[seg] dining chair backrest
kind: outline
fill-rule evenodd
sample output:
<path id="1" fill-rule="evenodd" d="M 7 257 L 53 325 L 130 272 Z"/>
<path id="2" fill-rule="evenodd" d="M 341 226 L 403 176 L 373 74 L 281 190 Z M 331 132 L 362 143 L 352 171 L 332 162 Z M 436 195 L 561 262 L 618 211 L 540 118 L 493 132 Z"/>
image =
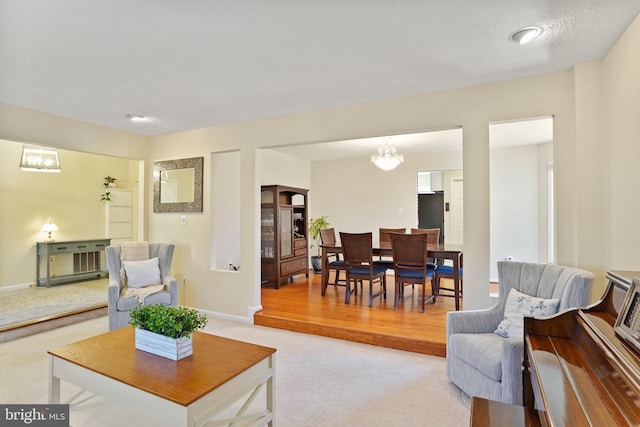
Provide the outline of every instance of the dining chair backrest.
<path id="1" fill-rule="evenodd" d="M 411 234 L 426 234 L 428 237 L 428 247 L 433 247 L 439 243 L 440 232 L 440 228 L 423 229 L 411 228 Z"/>
<path id="2" fill-rule="evenodd" d="M 390 245 L 391 241 L 390 234 L 393 233 L 398 234 L 402 234 L 406 233 L 406 228 L 379 228 L 379 241 L 381 245 L 385 243 Z"/>
<path id="3" fill-rule="evenodd" d="M 335 246 L 336 244 L 335 228 L 326 228 L 320 230 L 320 234 L 321 244 L 324 245 L 331 246 Z"/>
<path id="4" fill-rule="evenodd" d="M 345 304 L 349 303 L 350 296 L 352 292 L 357 294 L 358 281 L 362 289 L 362 281 L 369 281 L 369 307 L 372 307 L 372 302 L 374 297 L 383 296 L 386 300 L 386 267 L 378 265 L 373 262 L 373 248 L 372 233 L 348 233 L 340 232 L 340 237 L 346 273 L 346 281 Z M 377 281 L 380 285 L 380 291 L 374 294 L 373 283 Z M 353 281 L 354 289 L 350 288 Z"/>
<path id="5" fill-rule="evenodd" d="M 372 265 L 372 232 L 362 233 L 348 233 L 340 232 L 340 238 L 343 251 L 344 261 L 347 267 L 358 265 Z"/>
<path id="6" fill-rule="evenodd" d="M 425 233 L 409 234 L 399 234 L 391 233 L 391 244 L 394 264 L 394 268 L 399 269 L 421 270 L 426 272 L 427 253 L 428 239 L 429 235 Z"/>

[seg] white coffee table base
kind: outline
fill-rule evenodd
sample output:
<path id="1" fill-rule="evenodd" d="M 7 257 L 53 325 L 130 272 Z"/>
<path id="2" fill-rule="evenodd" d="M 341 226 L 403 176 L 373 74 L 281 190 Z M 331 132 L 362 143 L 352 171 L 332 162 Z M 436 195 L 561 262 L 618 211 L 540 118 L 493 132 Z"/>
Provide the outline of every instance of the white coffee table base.
<path id="1" fill-rule="evenodd" d="M 49 403 L 53 404 L 60 403 L 60 380 L 68 382 L 90 392 L 133 409 L 150 418 L 157 419 L 168 425 L 177 426 L 211 427 L 231 424 L 253 426 L 275 425 L 275 355 L 269 356 L 188 406 L 183 406 L 77 365 L 50 354 L 49 359 Z M 253 404 L 263 388 L 266 388 L 266 401 L 264 405 Z M 239 402 L 241 406 L 235 413 L 230 412 Z M 257 411 L 253 406 L 262 406 Z"/>

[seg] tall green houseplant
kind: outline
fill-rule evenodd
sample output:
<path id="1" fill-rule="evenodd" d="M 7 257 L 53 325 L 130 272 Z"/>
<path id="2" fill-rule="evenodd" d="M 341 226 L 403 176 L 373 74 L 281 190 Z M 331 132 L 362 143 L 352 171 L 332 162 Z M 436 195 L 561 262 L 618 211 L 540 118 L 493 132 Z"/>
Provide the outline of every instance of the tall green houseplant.
<path id="1" fill-rule="evenodd" d="M 330 224 L 327 219 L 327 216 L 321 216 L 314 219 L 310 219 L 309 226 L 309 236 L 311 237 L 312 243 L 309 249 L 317 248 L 317 255 L 311 257 L 311 262 L 315 272 L 320 272 L 322 263 L 321 260 L 321 247 L 320 230 L 328 228 Z"/>

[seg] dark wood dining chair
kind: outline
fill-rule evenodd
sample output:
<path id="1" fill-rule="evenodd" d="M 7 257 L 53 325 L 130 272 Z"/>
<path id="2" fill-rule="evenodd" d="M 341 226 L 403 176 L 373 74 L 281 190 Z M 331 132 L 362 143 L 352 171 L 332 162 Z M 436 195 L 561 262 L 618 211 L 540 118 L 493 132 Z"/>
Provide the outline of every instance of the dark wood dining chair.
<path id="1" fill-rule="evenodd" d="M 406 233 L 406 228 L 379 228 L 379 247 L 384 248 L 390 248 L 391 242 L 390 235 L 393 233 L 398 234 L 402 234 Z M 377 265 L 382 266 L 390 270 L 393 269 L 393 260 L 388 258 L 380 255 L 379 260 L 375 261 Z"/>
<path id="2" fill-rule="evenodd" d="M 451 288 L 445 288 L 441 287 L 440 283 L 442 278 L 454 279 L 454 267 L 447 265 L 439 265 L 436 269 L 435 280 L 434 278 L 437 293 L 439 296 L 454 297 L 455 299 L 455 289 Z M 461 298 L 463 295 L 463 254 L 460 254 L 459 263 L 459 279 L 460 287 L 459 292 Z M 442 289 L 450 292 L 452 293 L 441 293 Z"/>
<path id="3" fill-rule="evenodd" d="M 428 237 L 428 245 L 431 246 L 433 245 L 438 246 L 440 239 L 440 228 L 422 229 L 415 228 L 411 228 L 411 234 L 426 234 Z M 430 269 L 435 270 L 437 266 L 437 260 L 427 257 L 427 267 Z"/>
<path id="4" fill-rule="evenodd" d="M 372 233 L 348 233 L 340 232 L 340 237 L 346 269 L 346 287 L 345 304 L 349 303 L 351 292 L 357 294 L 357 282 L 365 280 L 369 282 L 369 306 L 370 308 L 374 297 L 382 296 L 386 300 L 386 268 L 375 264 L 373 260 Z M 379 282 L 380 286 L 379 292 L 373 294 L 373 286 L 374 282 Z M 351 283 L 353 280 L 354 286 L 352 290 Z"/>
<path id="5" fill-rule="evenodd" d="M 430 300 L 436 303 L 437 290 L 434 282 L 435 270 L 427 269 L 428 239 L 428 234 L 391 234 L 391 240 L 395 278 L 395 295 L 394 308 L 397 309 L 400 300 L 404 293 L 404 289 L 405 285 L 421 285 L 422 289 L 420 300 L 421 300 L 421 311 L 425 312 L 425 303 Z M 426 287 L 427 283 L 431 285 L 431 293 L 428 297 L 426 294 Z"/>
<path id="6" fill-rule="evenodd" d="M 327 258 L 332 257 L 335 259 L 332 261 L 329 259 L 327 264 L 329 272 L 335 271 L 335 278 L 333 283 L 328 283 L 330 284 L 343 286 L 346 281 L 345 279 L 340 279 L 340 272 L 346 270 L 344 261 L 340 259 L 340 254 L 335 253 L 333 254 L 329 254 Z M 333 228 L 320 229 L 320 237 L 322 245 L 331 246 L 336 246 L 337 242 L 336 241 L 335 229 Z"/>

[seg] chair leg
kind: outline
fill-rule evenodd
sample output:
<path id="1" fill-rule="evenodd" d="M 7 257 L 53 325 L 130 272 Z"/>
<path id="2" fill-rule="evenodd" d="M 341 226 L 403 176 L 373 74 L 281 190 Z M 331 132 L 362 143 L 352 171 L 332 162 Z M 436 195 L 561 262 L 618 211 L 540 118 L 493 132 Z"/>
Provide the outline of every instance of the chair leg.
<path id="1" fill-rule="evenodd" d="M 397 309 L 399 304 L 400 298 L 400 286 L 401 286 L 398 278 L 396 276 L 395 283 L 395 294 L 394 309 Z"/>
<path id="2" fill-rule="evenodd" d="M 386 285 L 386 275 L 382 277 L 382 278 L 383 296 L 386 301 L 387 296 Z"/>
<path id="3" fill-rule="evenodd" d="M 425 311 L 425 303 L 426 293 L 425 295 L 426 287 L 424 281 L 422 284 L 422 291 L 421 306 L 421 310 L 423 314 Z"/>
<path id="4" fill-rule="evenodd" d="M 433 299 L 433 303 L 436 304 L 437 297 L 438 295 L 438 291 L 436 287 L 436 284 L 434 279 L 433 278 L 430 282 L 432 290 Z"/>
<path id="5" fill-rule="evenodd" d="M 347 275 L 347 279 L 345 285 L 345 304 L 349 304 L 351 289 L 351 281 Z M 357 290 L 357 282 L 356 284 L 356 292 Z"/>

